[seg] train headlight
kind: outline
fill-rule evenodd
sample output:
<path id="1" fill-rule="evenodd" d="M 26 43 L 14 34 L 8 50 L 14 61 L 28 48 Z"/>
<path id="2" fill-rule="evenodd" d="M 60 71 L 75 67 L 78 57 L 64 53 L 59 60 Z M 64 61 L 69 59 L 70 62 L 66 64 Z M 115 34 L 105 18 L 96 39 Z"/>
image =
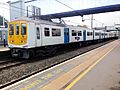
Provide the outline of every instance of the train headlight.
<path id="1" fill-rule="evenodd" d="M 24 41 L 21 41 L 21 43 L 24 43 Z"/>
<path id="2" fill-rule="evenodd" d="M 10 40 L 11 43 L 14 41 Z"/>

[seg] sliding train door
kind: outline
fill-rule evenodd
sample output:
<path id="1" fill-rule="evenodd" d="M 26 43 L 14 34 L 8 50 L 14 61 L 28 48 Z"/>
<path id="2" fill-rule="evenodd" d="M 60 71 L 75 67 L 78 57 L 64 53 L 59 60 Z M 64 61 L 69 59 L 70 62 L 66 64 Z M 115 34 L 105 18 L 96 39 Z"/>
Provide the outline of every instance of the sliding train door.
<path id="1" fill-rule="evenodd" d="M 67 43 L 69 43 L 69 28 L 64 28 L 64 41 L 65 45 Z"/>

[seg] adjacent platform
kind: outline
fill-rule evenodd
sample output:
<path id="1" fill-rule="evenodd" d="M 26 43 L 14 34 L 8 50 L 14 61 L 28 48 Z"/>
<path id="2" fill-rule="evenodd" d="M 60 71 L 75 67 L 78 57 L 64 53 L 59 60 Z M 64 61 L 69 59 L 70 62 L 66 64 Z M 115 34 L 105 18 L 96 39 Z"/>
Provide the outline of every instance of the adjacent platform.
<path id="1" fill-rule="evenodd" d="M 53 67 L 49 69 L 32 76 L 24 80 L 18 82 L 12 85 L 5 88 L 3 89 L 6 90 L 64 90 L 62 89 L 69 90 L 109 90 L 108 88 L 112 87 L 110 86 L 112 85 L 116 85 L 118 78 L 119 80 L 120 75 L 116 73 L 118 69 L 119 67 L 120 69 L 120 59 L 119 61 L 120 55 L 120 40 L 116 40 L 112 42 L 96 49 L 79 56 L 74 58 L 59 65 Z"/>
<path id="2" fill-rule="evenodd" d="M 0 46 L 0 52 L 7 51 L 9 51 L 9 48 L 8 47 Z"/>

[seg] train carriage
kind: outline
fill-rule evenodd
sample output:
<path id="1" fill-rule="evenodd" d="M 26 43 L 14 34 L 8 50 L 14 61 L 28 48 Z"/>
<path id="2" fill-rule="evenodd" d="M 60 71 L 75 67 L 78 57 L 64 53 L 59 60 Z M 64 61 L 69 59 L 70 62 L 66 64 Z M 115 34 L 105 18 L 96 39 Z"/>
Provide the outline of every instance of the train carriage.
<path id="1" fill-rule="evenodd" d="M 47 50 L 47 53 L 53 51 L 55 47 L 59 47 L 61 45 L 66 45 L 68 44 L 78 42 L 76 43 L 87 42 L 91 42 L 95 40 L 106 39 L 104 38 L 109 38 L 109 33 L 105 31 L 100 30 L 98 31 L 86 28 L 75 26 L 70 26 L 62 24 L 55 23 L 50 21 L 40 20 L 32 20 L 29 18 L 23 17 L 10 22 L 9 24 L 8 31 L 9 29 L 8 35 L 8 39 L 9 49 L 10 47 L 12 57 L 16 57 L 27 58 L 25 59 L 32 57 L 30 56 L 34 56 L 37 53 L 41 53 L 41 51 L 44 55 Z M 114 31 L 114 37 L 118 36 L 117 35 L 116 36 Z"/>
<path id="2" fill-rule="evenodd" d="M 101 29 L 100 31 L 98 30 L 99 31 L 94 30 L 94 40 L 97 40 L 102 38 L 101 35 Z"/>
<path id="3" fill-rule="evenodd" d="M 83 32 L 84 28 L 80 27 L 70 26 L 67 27 L 71 30 L 69 30 L 70 41 L 71 43 L 74 42 L 78 42 L 83 41 Z"/>

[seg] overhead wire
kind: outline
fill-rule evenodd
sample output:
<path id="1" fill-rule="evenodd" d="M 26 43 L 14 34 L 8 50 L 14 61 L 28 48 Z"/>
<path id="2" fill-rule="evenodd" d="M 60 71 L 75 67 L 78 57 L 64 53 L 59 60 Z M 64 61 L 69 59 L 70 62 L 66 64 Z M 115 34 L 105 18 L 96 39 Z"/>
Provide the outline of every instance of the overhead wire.
<path id="1" fill-rule="evenodd" d="M 83 15 L 79 13 L 76 11 L 75 11 L 76 10 L 62 2 L 58 0 L 54 0 L 61 4 L 67 7 L 72 10 L 77 14 L 81 16 L 82 18 L 83 16 Z"/>
<path id="2" fill-rule="evenodd" d="M 81 24 L 79 23 L 68 20 L 64 20 L 64 21 L 73 23 L 79 25 Z"/>
<path id="3" fill-rule="evenodd" d="M 76 10 L 71 7 L 62 2 L 58 0 L 54 0 L 61 4 L 67 7 L 72 10 Z"/>

